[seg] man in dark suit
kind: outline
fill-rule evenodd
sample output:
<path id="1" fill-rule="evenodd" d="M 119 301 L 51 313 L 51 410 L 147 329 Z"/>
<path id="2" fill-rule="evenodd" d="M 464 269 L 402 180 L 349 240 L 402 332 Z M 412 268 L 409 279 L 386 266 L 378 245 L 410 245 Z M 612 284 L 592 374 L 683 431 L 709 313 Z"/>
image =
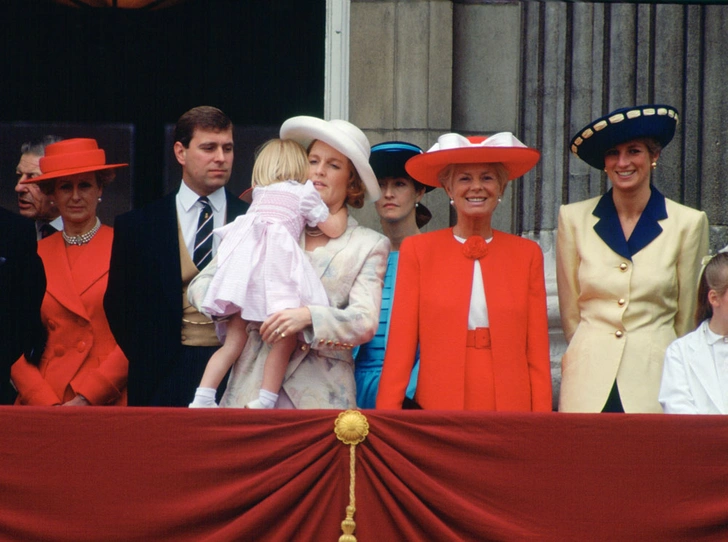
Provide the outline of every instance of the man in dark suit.
<path id="1" fill-rule="evenodd" d="M 52 135 L 47 135 L 38 140 L 26 142 L 21 147 L 21 157 L 16 168 L 17 182 L 15 188 L 17 196 L 19 213 L 23 216 L 34 219 L 38 240 L 63 229 L 63 222 L 57 207 L 51 204 L 51 197 L 43 193 L 38 184 L 22 182 L 41 175 L 40 160 L 44 155 L 46 146 L 60 141 L 62 138 Z"/>
<path id="2" fill-rule="evenodd" d="M 215 249 L 209 229 L 220 227 L 245 212 L 247 205 L 224 188 L 231 175 L 233 159 L 233 129 L 231 121 L 217 108 L 202 105 L 183 114 L 176 124 L 174 151 L 183 173 L 179 190 L 141 209 L 128 212 L 116 218 L 108 284 L 104 305 L 111 329 L 129 361 L 128 402 L 129 406 L 187 406 L 193 398 L 208 359 L 219 346 L 212 322 L 189 305 L 186 296 L 187 285 L 209 261 Z"/>
<path id="3" fill-rule="evenodd" d="M 0 404 L 12 404 L 15 394 L 10 384 L 10 367 L 23 353 L 30 359 L 39 359 L 42 352 L 45 333 L 40 316 L 40 307 L 45 293 L 46 283 L 43 265 L 37 253 L 36 232 L 32 221 L 0 208 Z"/>

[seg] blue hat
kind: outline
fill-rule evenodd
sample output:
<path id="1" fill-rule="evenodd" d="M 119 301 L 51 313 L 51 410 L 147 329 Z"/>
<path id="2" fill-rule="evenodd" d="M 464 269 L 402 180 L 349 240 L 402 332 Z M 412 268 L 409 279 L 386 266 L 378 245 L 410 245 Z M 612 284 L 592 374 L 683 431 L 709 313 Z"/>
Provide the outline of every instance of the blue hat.
<path id="1" fill-rule="evenodd" d="M 592 122 L 577 132 L 570 142 L 571 151 L 591 166 L 600 170 L 604 168 L 604 153 L 617 145 L 640 138 L 653 138 L 664 148 L 673 138 L 679 118 L 677 110 L 669 105 L 660 105 L 651 104 L 618 109 Z"/>
<path id="2" fill-rule="evenodd" d="M 371 153 L 369 162 L 378 180 L 388 177 L 397 177 L 412 178 L 409 173 L 405 170 L 405 163 L 412 157 L 423 153 L 422 149 L 416 145 L 410 143 L 398 141 L 379 143 L 371 147 Z M 424 186 L 427 193 L 436 187 L 423 185 L 415 180 L 418 185 Z"/>

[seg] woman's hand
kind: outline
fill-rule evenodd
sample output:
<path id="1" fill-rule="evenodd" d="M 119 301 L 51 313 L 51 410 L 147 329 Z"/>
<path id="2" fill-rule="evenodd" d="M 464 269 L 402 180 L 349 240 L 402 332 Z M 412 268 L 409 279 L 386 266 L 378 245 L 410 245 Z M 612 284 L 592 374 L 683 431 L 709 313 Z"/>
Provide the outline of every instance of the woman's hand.
<path id="1" fill-rule="evenodd" d="M 297 333 L 313 323 L 310 311 L 307 307 L 299 307 L 301 308 L 289 309 L 278 312 L 270 316 L 260 327 L 260 332 L 262 340 L 267 343 L 272 344 L 283 338 L 290 336 Z"/>
<path id="2" fill-rule="evenodd" d="M 83 396 L 79 394 L 75 397 L 60 406 L 90 406 L 90 402 Z"/>

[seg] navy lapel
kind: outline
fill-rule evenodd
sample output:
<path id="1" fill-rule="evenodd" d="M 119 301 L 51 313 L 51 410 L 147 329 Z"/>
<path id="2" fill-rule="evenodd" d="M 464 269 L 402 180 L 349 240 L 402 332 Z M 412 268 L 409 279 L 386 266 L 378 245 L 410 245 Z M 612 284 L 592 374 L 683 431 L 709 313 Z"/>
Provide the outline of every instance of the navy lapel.
<path id="1" fill-rule="evenodd" d="M 667 218 L 665 198 L 655 187 L 651 185 L 651 196 L 629 240 L 625 239 L 613 200 L 611 189 L 600 199 L 592 214 L 600 219 L 594 226 L 594 230 L 605 243 L 616 253 L 623 257 L 631 260 L 632 256 L 648 245 L 663 231 L 658 221 Z"/>
<path id="2" fill-rule="evenodd" d="M 666 209 L 665 198 L 654 186 L 651 186 L 651 196 L 628 242 L 631 254 L 634 255 L 649 244 L 662 233 L 663 229 L 658 221 L 666 219 L 668 217 Z"/>
<path id="3" fill-rule="evenodd" d="M 616 253 L 623 257 L 631 260 L 631 256 L 614 204 L 612 196 L 612 188 L 607 193 L 602 196 L 596 206 L 592 214 L 600 219 L 594 226 L 594 230 L 603 241 Z"/>

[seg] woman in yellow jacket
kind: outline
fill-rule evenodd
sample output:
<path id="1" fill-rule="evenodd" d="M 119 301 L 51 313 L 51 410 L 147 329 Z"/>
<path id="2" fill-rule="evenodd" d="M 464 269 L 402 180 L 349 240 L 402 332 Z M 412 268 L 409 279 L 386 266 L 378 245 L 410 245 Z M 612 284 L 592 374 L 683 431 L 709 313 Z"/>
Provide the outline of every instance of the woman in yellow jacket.
<path id="1" fill-rule="evenodd" d="M 571 150 L 591 166 L 606 172 L 613 188 L 602 196 L 560 207 L 557 240 L 557 281 L 562 325 L 568 345 L 562 360 L 562 380 L 558 410 L 570 412 L 662 412 L 658 399 L 665 350 L 672 341 L 691 330 L 696 301 L 695 294 L 701 259 L 708 251 L 708 222 L 705 214 L 665 198 L 651 182 L 651 171 L 656 168 L 662 149 L 672 140 L 678 121 L 678 111 L 667 105 L 643 105 L 614 111 L 584 127 L 571 141 Z"/>
<path id="2" fill-rule="evenodd" d="M 127 164 L 106 164 L 104 152 L 93 139 L 69 139 L 48 146 L 40 164 L 42 175 L 23 182 L 42 182 L 41 188 L 49 194 L 63 217 L 64 230 L 38 242 L 38 252 L 45 266 L 47 282 L 46 292 L 41 308 L 41 316 L 48 335 L 44 352 L 37 365 L 23 356 L 11 368 L 11 378 L 18 393 L 16 404 L 80 406 L 93 405 L 125 405 L 128 362 L 110 331 L 103 307 L 103 297 L 106 289 L 113 233 L 111 228 L 102 225 L 95 214 L 105 184 L 113 178 L 113 169 Z"/>

